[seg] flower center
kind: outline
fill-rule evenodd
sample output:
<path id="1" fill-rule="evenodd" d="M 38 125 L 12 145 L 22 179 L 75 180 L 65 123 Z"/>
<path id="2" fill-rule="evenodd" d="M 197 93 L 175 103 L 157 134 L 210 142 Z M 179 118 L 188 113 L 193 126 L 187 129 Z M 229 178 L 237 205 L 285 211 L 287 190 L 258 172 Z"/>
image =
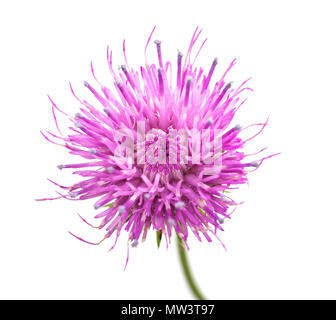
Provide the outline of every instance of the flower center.
<path id="1" fill-rule="evenodd" d="M 183 174 L 184 164 L 182 163 L 180 139 L 178 136 L 174 138 L 169 134 L 160 129 L 152 129 L 150 133 L 146 136 L 146 140 L 144 144 L 144 148 L 145 152 L 144 159 L 143 172 L 152 180 L 159 172 L 162 182 L 167 182 L 172 179 L 183 179 Z"/>

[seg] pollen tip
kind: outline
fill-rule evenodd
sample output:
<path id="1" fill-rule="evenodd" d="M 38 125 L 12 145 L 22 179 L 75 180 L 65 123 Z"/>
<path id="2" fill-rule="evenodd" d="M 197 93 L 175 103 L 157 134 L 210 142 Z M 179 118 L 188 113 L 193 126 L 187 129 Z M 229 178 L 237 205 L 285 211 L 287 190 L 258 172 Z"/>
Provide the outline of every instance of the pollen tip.
<path id="1" fill-rule="evenodd" d="M 69 193 L 69 196 L 72 198 L 74 198 L 78 196 L 78 192 L 75 192 L 73 191 Z"/>
<path id="2" fill-rule="evenodd" d="M 223 224 L 224 223 L 224 219 L 220 217 L 217 217 L 217 220 L 219 224 Z"/>
<path id="3" fill-rule="evenodd" d="M 225 194 L 221 194 L 220 197 L 222 200 L 229 200 L 227 196 Z"/>
<path id="4" fill-rule="evenodd" d="M 83 127 L 82 124 L 76 121 L 75 123 L 74 121 L 74 126 L 77 128 L 82 128 Z"/>
<path id="5" fill-rule="evenodd" d="M 110 166 L 108 167 L 107 168 L 107 172 L 111 174 L 116 170 L 111 166 Z"/>
<path id="6" fill-rule="evenodd" d="M 150 198 L 150 194 L 148 193 L 146 193 L 143 195 L 145 199 L 149 199 Z"/>
<path id="7" fill-rule="evenodd" d="M 168 220 L 168 225 L 171 226 L 175 226 L 175 222 L 174 219 L 170 218 Z"/>
<path id="8" fill-rule="evenodd" d="M 240 125 L 236 125 L 233 129 L 237 131 L 240 131 L 242 128 L 242 126 Z"/>
<path id="9" fill-rule="evenodd" d="M 82 115 L 80 113 L 76 113 L 75 116 L 77 118 L 82 118 Z"/>
<path id="10" fill-rule="evenodd" d="M 207 120 L 207 124 L 213 124 L 213 122 L 214 122 L 212 118 L 210 118 Z"/>
<path id="11" fill-rule="evenodd" d="M 194 79 L 190 76 L 187 76 L 186 78 L 186 82 L 190 84 L 193 80 Z"/>
<path id="12" fill-rule="evenodd" d="M 89 88 L 90 85 L 89 84 L 87 81 L 84 81 L 83 83 L 85 87 Z"/>
<path id="13" fill-rule="evenodd" d="M 177 50 L 178 54 L 179 57 L 183 57 L 183 53 L 179 50 Z"/>
<path id="14" fill-rule="evenodd" d="M 96 149 L 94 148 L 90 148 L 89 151 L 90 153 L 95 154 L 97 153 Z"/>
<path id="15" fill-rule="evenodd" d="M 179 201 L 175 203 L 175 208 L 178 209 L 182 209 L 185 205 L 183 201 Z"/>
<path id="16" fill-rule="evenodd" d="M 257 168 L 259 165 L 257 162 L 252 162 L 248 164 L 248 166 Z"/>
<path id="17" fill-rule="evenodd" d="M 102 206 L 98 203 L 95 203 L 94 205 L 94 209 L 97 209 L 101 207 Z"/>
<path id="18" fill-rule="evenodd" d="M 136 248 L 137 247 L 139 242 L 138 241 L 136 238 L 135 241 L 134 239 L 131 245 L 131 247 Z"/>
<path id="19" fill-rule="evenodd" d="M 61 164 L 56 167 L 60 170 L 62 170 L 65 166 Z"/>
<path id="20" fill-rule="evenodd" d="M 124 213 L 126 209 L 125 206 L 121 205 L 117 208 L 119 209 L 117 210 L 119 214 L 120 214 Z"/>
<path id="21" fill-rule="evenodd" d="M 160 40 L 156 40 L 153 42 L 157 45 L 161 45 L 161 41 Z"/>
<path id="22" fill-rule="evenodd" d="M 116 79 L 115 81 L 118 87 L 122 87 L 122 81 L 120 79 Z"/>

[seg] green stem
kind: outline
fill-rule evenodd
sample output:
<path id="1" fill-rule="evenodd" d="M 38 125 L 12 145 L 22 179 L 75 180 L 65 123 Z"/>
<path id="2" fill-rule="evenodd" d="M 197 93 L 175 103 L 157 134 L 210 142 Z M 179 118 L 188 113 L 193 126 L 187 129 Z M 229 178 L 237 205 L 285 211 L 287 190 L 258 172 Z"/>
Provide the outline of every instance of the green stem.
<path id="1" fill-rule="evenodd" d="M 177 236 L 178 241 L 177 242 L 178 251 L 181 264 L 185 277 L 190 288 L 195 297 L 200 300 L 204 300 L 206 299 L 200 291 L 192 275 L 189 263 L 188 264 L 187 254 L 183 242 L 179 236 Z"/>

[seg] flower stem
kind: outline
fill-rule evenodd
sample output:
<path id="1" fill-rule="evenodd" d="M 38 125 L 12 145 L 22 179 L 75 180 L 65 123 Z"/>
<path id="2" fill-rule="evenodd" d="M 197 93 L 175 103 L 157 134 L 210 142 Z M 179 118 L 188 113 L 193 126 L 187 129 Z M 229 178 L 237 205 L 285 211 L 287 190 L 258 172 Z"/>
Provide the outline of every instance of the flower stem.
<path id="1" fill-rule="evenodd" d="M 192 292 L 196 299 L 202 300 L 206 299 L 201 292 L 198 287 L 192 275 L 189 263 L 187 257 L 186 248 L 185 250 L 184 244 L 180 237 L 178 235 L 177 237 L 177 244 L 179 256 L 181 264 L 185 277 L 190 288 Z"/>

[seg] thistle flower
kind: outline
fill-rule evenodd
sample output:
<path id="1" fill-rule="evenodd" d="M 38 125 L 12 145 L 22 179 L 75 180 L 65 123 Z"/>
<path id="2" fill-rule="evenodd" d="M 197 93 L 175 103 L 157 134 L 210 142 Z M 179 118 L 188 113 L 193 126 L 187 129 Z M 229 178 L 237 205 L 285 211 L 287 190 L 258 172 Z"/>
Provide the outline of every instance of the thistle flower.
<path id="1" fill-rule="evenodd" d="M 148 39 L 145 49 L 145 65 L 140 67 L 140 71 L 135 71 L 128 64 L 125 52 L 125 41 L 123 47 L 125 62 L 116 72 L 112 65 L 112 52 L 107 48 L 107 62 L 113 81 L 113 89 L 99 83 L 91 63 L 92 73 L 96 86 L 84 81 L 84 85 L 97 100 L 97 104 L 93 105 L 77 96 L 70 83 L 71 92 L 81 105 L 80 112 L 71 117 L 56 106 L 51 97 L 52 111 L 59 134 L 42 134 L 49 142 L 59 138 L 59 144 L 67 149 L 70 154 L 81 156 L 85 160 L 79 163 L 58 165 L 59 170 L 71 169 L 83 179 L 69 187 L 62 186 L 50 180 L 64 191 L 53 199 L 64 198 L 71 200 L 97 199 L 93 209 L 99 211 L 95 216 L 101 222 L 96 228 L 105 230 L 103 239 L 97 243 L 90 242 L 74 235 L 78 239 L 90 244 L 98 244 L 114 235 L 114 247 L 122 231 L 128 232 L 129 242 L 133 248 L 145 239 L 151 227 L 158 232 L 158 245 L 164 236 L 168 247 L 173 233 L 177 234 L 184 246 L 188 248 L 188 239 L 191 233 L 200 241 L 204 238 L 211 243 L 213 237 L 218 239 L 217 230 L 223 230 L 221 224 L 230 216 L 237 204 L 226 192 L 248 182 L 247 174 L 259 167 L 263 160 L 271 156 L 252 161 L 243 151 L 245 144 L 261 132 L 268 122 L 256 124 L 260 129 L 254 136 L 244 140 L 239 135 L 246 128 L 231 124 L 235 113 L 246 99 L 241 101 L 242 92 L 251 90 L 247 85 L 247 80 L 235 88 L 227 79 L 228 73 L 237 60 L 232 61 L 222 76 L 212 85 L 214 72 L 218 63 L 217 59 L 213 60 L 208 72 L 195 66 L 195 61 L 206 40 L 201 45 L 192 61 L 193 50 L 202 30 L 196 28 L 185 56 L 178 52 L 176 66 L 172 62 L 164 60 L 161 41 L 155 41 L 158 60 L 157 64 L 148 64 L 146 56 L 147 48 L 152 38 L 155 27 Z M 70 134 L 63 135 L 59 128 L 55 113 L 56 109 L 71 121 Z M 134 141 L 138 142 L 136 148 L 132 150 Z M 173 68 L 177 71 L 173 77 Z M 93 226 L 81 217 L 84 222 Z"/>

